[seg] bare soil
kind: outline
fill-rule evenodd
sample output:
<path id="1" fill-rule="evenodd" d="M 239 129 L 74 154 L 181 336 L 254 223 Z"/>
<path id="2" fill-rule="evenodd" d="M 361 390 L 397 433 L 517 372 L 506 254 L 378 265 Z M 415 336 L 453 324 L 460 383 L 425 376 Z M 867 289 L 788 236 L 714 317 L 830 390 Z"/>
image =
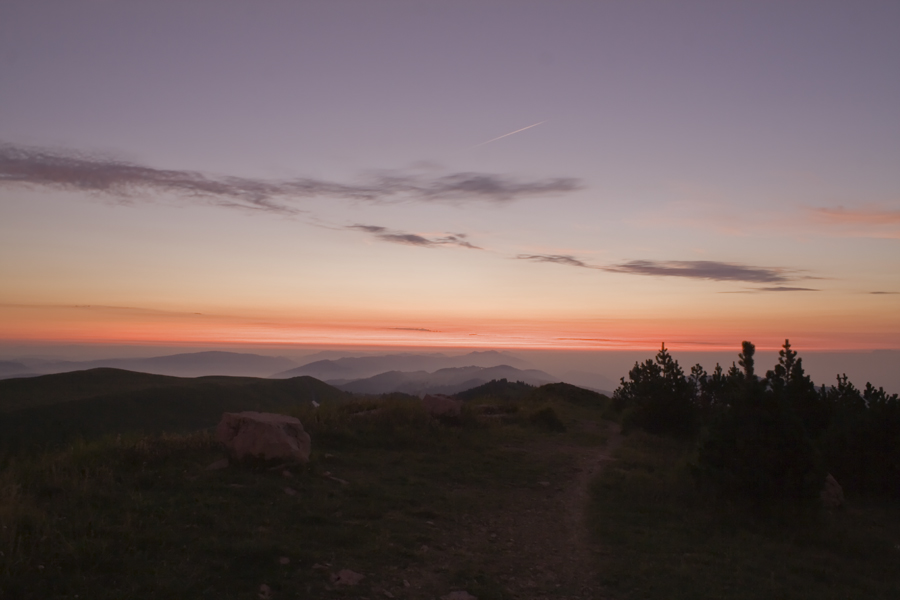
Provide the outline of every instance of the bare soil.
<path id="1" fill-rule="evenodd" d="M 502 501 L 502 510 L 463 516 L 451 523 L 436 523 L 434 541 L 422 547 L 425 569 L 398 572 L 396 577 L 409 583 L 399 594 L 411 598 L 440 597 L 435 591 L 446 585 L 448 575 L 457 572 L 460 579 L 467 575 L 480 582 L 481 590 L 466 590 L 474 595 L 526 599 L 608 599 L 597 580 L 597 568 L 602 550 L 589 536 L 585 522 L 592 480 L 611 461 L 622 440 L 619 426 L 613 423 L 585 421 L 578 424 L 586 430 L 606 430 L 608 437 L 605 447 L 566 446 L 554 445 L 527 448 L 508 447 L 508 451 L 521 453 L 524 461 L 530 453 L 552 452 L 565 455 L 569 466 L 550 481 L 539 481 L 529 488 L 512 490 Z"/>

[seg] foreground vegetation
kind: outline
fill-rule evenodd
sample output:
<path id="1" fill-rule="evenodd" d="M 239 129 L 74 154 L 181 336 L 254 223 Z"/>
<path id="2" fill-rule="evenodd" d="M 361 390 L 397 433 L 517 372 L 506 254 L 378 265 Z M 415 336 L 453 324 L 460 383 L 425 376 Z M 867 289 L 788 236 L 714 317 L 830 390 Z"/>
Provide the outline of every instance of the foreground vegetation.
<path id="1" fill-rule="evenodd" d="M 510 406 L 472 401 L 460 417 L 443 422 L 427 416 L 417 399 L 402 397 L 296 405 L 291 411 L 307 425 L 315 446 L 306 467 L 206 469 L 223 454 L 209 432 L 143 437 L 106 437 L 35 456 L 7 457 L 0 485 L 0 598 L 253 598 L 264 584 L 274 597 L 388 597 L 437 597 L 462 588 L 481 598 L 510 597 L 519 584 L 552 596 L 569 595 L 572 590 L 531 573 L 536 561 L 520 555 L 523 541 L 506 518 L 557 501 L 558 491 L 573 477 L 571 449 L 599 447 L 605 438 L 601 429 L 580 427 L 581 422 L 595 422 L 607 399 L 594 393 L 588 406 L 582 393 L 570 403 L 563 389 L 549 388 Z M 527 535 L 556 536 L 560 525 L 536 515 Z M 357 586 L 342 585 L 332 580 L 344 568 L 366 576 Z"/>
<path id="2" fill-rule="evenodd" d="M 763 378 L 754 376 L 752 345 L 743 347 L 740 369 L 686 375 L 666 351 L 633 369 L 613 399 L 564 384 L 536 387 L 499 380 L 458 395 L 465 405 L 459 417 L 435 418 L 412 396 L 353 397 L 311 378 L 271 381 L 237 378 L 177 379 L 105 370 L 7 383 L 0 407 L 0 481 L 0 598 L 437 598 L 461 589 L 481 599 L 546 598 L 900 598 L 900 514 L 890 476 L 897 463 L 875 464 L 847 480 L 847 505 L 823 511 L 817 497 L 825 471 L 893 455 L 899 445 L 892 418 L 897 399 L 869 386 L 861 392 L 842 379 L 832 388 L 814 389 L 787 343 L 780 364 Z M 314 439 L 309 464 L 208 467 L 224 455 L 209 430 L 223 410 L 274 410 L 298 416 Z M 348 585 L 339 575 L 346 568 L 363 579 Z"/>
<path id="3" fill-rule="evenodd" d="M 831 473 L 849 492 L 900 499 L 900 397 L 868 384 L 860 391 L 844 376 L 838 376 L 837 385 L 816 387 L 803 370 L 802 361 L 786 339 L 777 364 L 762 377 L 756 374 L 753 343 L 743 342 L 738 364 L 725 371 L 718 365 L 711 375 L 697 364 L 688 376 L 663 346 L 656 358 L 635 366 L 614 395 L 615 406 L 623 412 L 625 425 L 653 433 L 695 440 L 698 447 L 695 475 L 723 496 L 751 498 L 759 505 L 787 502 L 816 503 L 826 474 Z"/>
<path id="4" fill-rule="evenodd" d="M 612 597 L 626 599 L 692 600 L 711 599 L 817 599 L 876 598 L 888 600 L 900 597 L 900 575 L 896 572 L 900 554 L 900 510 L 895 502 L 877 498 L 852 497 L 844 510 L 798 511 L 796 506 L 770 507 L 762 512 L 750 502 L 715 498 L 697 485 L 690 468 L 696 452 L 693 442 L 636 431 L 628 435 L 619 453 L 619 460 L 609 465 L 594 483 L 588 525 L 603 551 L 597 566 L 604 586 Z"/>

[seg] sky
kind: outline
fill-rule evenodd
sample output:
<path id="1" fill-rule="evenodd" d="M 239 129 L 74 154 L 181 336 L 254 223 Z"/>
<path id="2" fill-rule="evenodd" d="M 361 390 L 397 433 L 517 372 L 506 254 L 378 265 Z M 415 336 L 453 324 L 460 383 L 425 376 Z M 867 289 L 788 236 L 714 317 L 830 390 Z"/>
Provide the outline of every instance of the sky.
<path id="1" fill-rule="evenodd" d="M 668 347 L 690 351 L 738 349 L 744 339 L 774 350 L 787 338 L 799 350 L 900 349 L 900 3 L 867 1 L 627 2 L 434 1 L 31 1 L 7 0 L 0 4 L 0 343 L 341 346 L 609 350 Z"/>

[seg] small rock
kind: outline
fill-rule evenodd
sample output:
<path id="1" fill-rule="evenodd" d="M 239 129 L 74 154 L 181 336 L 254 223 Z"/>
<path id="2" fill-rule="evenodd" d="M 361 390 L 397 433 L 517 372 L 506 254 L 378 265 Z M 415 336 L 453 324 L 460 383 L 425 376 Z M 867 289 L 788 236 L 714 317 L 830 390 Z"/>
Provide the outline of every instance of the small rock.
<path id="1" fill-rule="evenodd" d="M 466 591 L 453 591 L 448 594 L 441 597 L 441 600 L 477 600 L 477 597 L 473 596 Z"/>
<path id="2" fill-rule="evenodd" d="M 404 587 L 410 587 L 410 583 L 406 580 L 404 578 L 403 583 Z"/>
<path id="3" fill-rule="evenodd" d="M 349 569 L 343 569 L 333 576 L 331 581 L 337 585 L 357 585 L 361 580 L 365 578 L 364 574 L 357 573 Z"/>
<path id="4" fill-rule="evenodd" d="M 218 470 L 226 468 L 229 466 L 229 461 L 227 458 L 223 458 L 212 463 L 205 468 L 208 470 Z"/>
<path id="5" fill-rule="evenodd" d="M 290 564 L 290 559 L 287 557 L 280 557 L 278 562 L 282 565 L 286 565 Z"/>
<path id="6" fill-rule="evenodd" d="M 285 486 L 284 491 L 287 495 L 293 496 L 297 495 L 298 491 L 290 487 L 286 487 Z"/>
<path id="7" fill-rule="evenodd" d="M 261 584 L 259 589 L 258 596 L 259 600 L 267 600 L 272 597 L 271 590 L 269 586 L 265 584 Z"/>
<path id="8" fill-rule="evenodd" d="M 313 570 L 324 571 L 328 571 L 330 565 L 327 564 L 315 563 L 312 567 Z"/>
<path id="9" fill-rule="evenodd" d="M 390 591 L 386 590 L 383 591 L 383 592 L 386 597 L 389 598 L 394 598 L 394 596 Z"/>
<path id="10" fill-rule="evenodd" d="M 550 482 L 548 481 L 542 481 L 538 482 L 539 485 L 544 487 L 548 487 L 550 486 Z"/>
<path id="11" fill-rule="evenodd" d="M 460 416 L 462 405 L 462 401 L 454 399 L 442 394 L 431 395 L 426 394 L 422 401 L 425 410 L 431 415 L 436 417 L 443 416 Z"/>
<path id="12" fill-rule="evenodd" d="M 842 488 L 833 476 L 829 473 L 826 478 L 823 489 L 820 495 L 823 506 L 830 509 L 838 508 L 844 505 L 845 500 Z"/>
<path id="13" fill-rule="evenodd" d="M 288 470 L 283 470 L 281 474 L 282 474 L 283 477 L 288 478 L 292 478 L 294 477 L 292 473 Z"/>

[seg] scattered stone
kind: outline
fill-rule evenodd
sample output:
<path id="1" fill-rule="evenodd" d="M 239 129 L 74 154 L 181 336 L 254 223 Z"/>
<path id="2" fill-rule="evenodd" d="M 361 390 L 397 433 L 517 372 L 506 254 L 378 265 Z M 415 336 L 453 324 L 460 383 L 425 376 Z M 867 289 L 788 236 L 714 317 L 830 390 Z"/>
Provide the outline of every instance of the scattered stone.
<path id="1" fill-rule="evenodd" d="M 550 486 L 550 482 L 548 481 L 542 481 L 538 482 L 539 485 L 544 487 L 548 487 Z"/>
<path id="2" fill-rule="evenodd" d="M 389 598 L 393 599 L 394 597 L 394 595 L 389 591 L 388 590 L 384 590 L 383 592 L 386 597 Z"/>
<path id="3" fill-rule="evenodd" d="M 332 582 L 337 585 L 357 585 L 361 580 L 365 578 L 364 574 L 357 573 L 349 569 L 343 569 L 336 574 L 332 576 Z"/>
<path id="4" fill-rule="evenodd" d="M 290 487 L 285 487 L 284 490 L 285 493 L 290 496 L 296 496 L 298 492 L 294 489 Z"/>
<path id="5" fill-rule="evenodd" d="M 272 591 L 270 587 L 265 584 L 261 584 L 259 589 L 258 596 L 259 600 L 269 600 L 272 596 Z"/>
<path id="6" fill-rule="evenodd" d="M 290 564 L 290 559 L 287 557 L 285 557 L 284 556 L 279 558 L 279 561 L 278 561 L 280 565 L 286 565 Z"/>
<path id="7" fill-rule="evenodd" d="M 462 408 L 462 401 L 454 399 L 442 394 L 432 395 L 426 394 L 422 401 L 424 407 L 429 414 L 436 417 L 445 416 L 459 416 Z"/>
<path id="8" fill-rule="evenodd" d="M 216 437 L 225 447 L 230 458 L 237 460 L 253 459 L 276 460 L 303 463 L 308 462 L 310 450 L 310 437 L 304 430 L 300 421 L 296 418 L 277 414 L 247 411 L 239 413 L 225 413 L 217 427 Z"/>
<path id="9" fill-rule="evenodd" d="M 409 581 L 404 579 L 403 582 L 404 587 L 410 587 L 411 584 L 408 582 Z"/>
<path id="10" fill-rule="evenodd" d="M 288 470 L 283 470 L 281 474 L 282 474 L 283 477 L 288 478 L 292 478 L 294 477 L 292 473 Z"/>
<path id="11" fill-rule="evenodd" d="M 347 485 L 350 483 L 347 481 L 333 476 L 330 472 L 327 471 L 323 473 L 323 477 L 342 484 L 343 485 Z"/>
<path id="12" fill-rule="evenodd" d="M 212 463 L 205 468 L 208 470 L 220 470 L 229 467 L 229 461 L 227 458 L 223 458 Z"/>
<path id="13" fill-rule="evenodd" d="M 441 597 L 441 600 L 478 600 L 477 597 L 473 596 L 466 591 L 453 591 L 448 594 Z"/>
<path id="14" fill-rule="evenodd" d="M 312 567 L 313 570 L 324 571 L 328 571 L 330 566 L 330 564 L 315 563 Z"/>
<path id="15" fill-rule="evenodd" d="M 820 496 L 824 507 L 831 509 L 839 508 L 844 505 L 845 501 L 842 487 L 830 473 L 826 477 L 823 489 Z"/>

